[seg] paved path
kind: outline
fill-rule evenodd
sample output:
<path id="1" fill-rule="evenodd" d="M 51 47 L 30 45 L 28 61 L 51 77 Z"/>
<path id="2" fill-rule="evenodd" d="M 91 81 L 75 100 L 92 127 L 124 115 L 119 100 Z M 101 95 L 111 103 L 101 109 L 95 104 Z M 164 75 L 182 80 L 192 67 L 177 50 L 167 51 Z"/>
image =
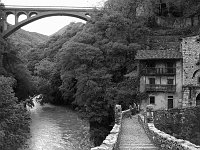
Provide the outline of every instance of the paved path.
<path id="1" fill-rule="evenodd" d="M 140 125 L 138 121 L 138 116 L 136 115 L 131 118 L 133 119 L 127 118 L 123 119 L 122 124 L 122 129 L 120 137 L 119 150 L 157 150 L 159 149 L 155 147 L 149 139 L 146 134 L 142 127 Z"/>

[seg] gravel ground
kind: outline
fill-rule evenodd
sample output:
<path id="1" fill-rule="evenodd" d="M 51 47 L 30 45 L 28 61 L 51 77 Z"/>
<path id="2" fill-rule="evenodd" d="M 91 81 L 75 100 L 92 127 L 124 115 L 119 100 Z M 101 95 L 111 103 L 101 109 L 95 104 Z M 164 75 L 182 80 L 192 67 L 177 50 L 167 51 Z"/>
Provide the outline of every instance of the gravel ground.
<path id="1" fill-rule="evenodd" d="M 136 115 L 131 117 L 133 118 L 132 119 L 128 118 L 123 119 L 122 124 L 122 129 L 121 133 L 120 138 L 119 150 L 158 150 L 149 139 L 146 134 L 142 127 L 140 125 L 138 121 L 138 116 Z"/>

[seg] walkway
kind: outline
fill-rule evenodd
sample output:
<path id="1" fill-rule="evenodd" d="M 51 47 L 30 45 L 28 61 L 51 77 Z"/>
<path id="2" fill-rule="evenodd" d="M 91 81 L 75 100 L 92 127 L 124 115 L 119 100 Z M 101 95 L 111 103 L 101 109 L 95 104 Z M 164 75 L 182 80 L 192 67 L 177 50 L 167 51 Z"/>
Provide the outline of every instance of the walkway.
<path id="1" fill-rule="evenodd" d="M 138 116 L 136 115 L 131 118 L 133 119 L 127 118 L 123 119 L 122 124 L 122 129 L 120 137 L 119 150 L 157 150 L 159 149 L 155 147 L 149 139 L 146 134 L 142 127 L 140 125 L 138 121 Z"/>

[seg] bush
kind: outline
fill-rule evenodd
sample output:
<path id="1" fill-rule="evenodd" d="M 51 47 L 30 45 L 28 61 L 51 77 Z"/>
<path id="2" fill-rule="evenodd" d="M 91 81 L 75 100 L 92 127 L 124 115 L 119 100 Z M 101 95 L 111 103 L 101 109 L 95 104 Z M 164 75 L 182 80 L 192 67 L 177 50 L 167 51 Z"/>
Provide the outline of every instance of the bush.
<path id="1" fill-rule="evenodd" d="M 0 149 L 3 150 L 12 150 L 17 149 L 23 145 L 28 137 L 30 132 L 29 125 L 30 116 L 28 112 L 26 110 L 21 104 L 17 104 L 17 98 L 16 98 L 12 88 L 15 82 L 15 80 L 11 78 L 3 77 L 5 76 L 0 76 Z"/>
<path id="2" fill-rule="evenodd" d="M 198 107 L 192 107 L 181 109 L 160 110 L 154 112 L 154 121 L 156 128 L 165 132 L 166 133 L 171 134 L 171 135 L 181 139 L 187 140 L 197 145 L 200 145 L 200 120 L 197 118 L 200 118 L 200 107 L 196 106 Z"/>

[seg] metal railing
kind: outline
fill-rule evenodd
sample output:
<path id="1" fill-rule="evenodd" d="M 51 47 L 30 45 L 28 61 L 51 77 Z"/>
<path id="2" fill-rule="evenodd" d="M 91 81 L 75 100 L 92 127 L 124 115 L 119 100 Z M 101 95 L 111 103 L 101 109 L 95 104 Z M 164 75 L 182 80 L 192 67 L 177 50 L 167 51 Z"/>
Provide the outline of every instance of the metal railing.
<path id="1" fill-rule="evenodd" d="M 176 85 L 171 85 L 165 84 L 167 85 L 155 84 L 146 84 L 145 89 L 147 92 L 176 92 Z"/>
<path id="2" fill-rule="evenodd" d="M 173 67 L 163 68 L 147 67 L 149 68 L 142 69 L 142 74 L 145 75 L 175 75 L 176 73 L 176 68 Z"/>

